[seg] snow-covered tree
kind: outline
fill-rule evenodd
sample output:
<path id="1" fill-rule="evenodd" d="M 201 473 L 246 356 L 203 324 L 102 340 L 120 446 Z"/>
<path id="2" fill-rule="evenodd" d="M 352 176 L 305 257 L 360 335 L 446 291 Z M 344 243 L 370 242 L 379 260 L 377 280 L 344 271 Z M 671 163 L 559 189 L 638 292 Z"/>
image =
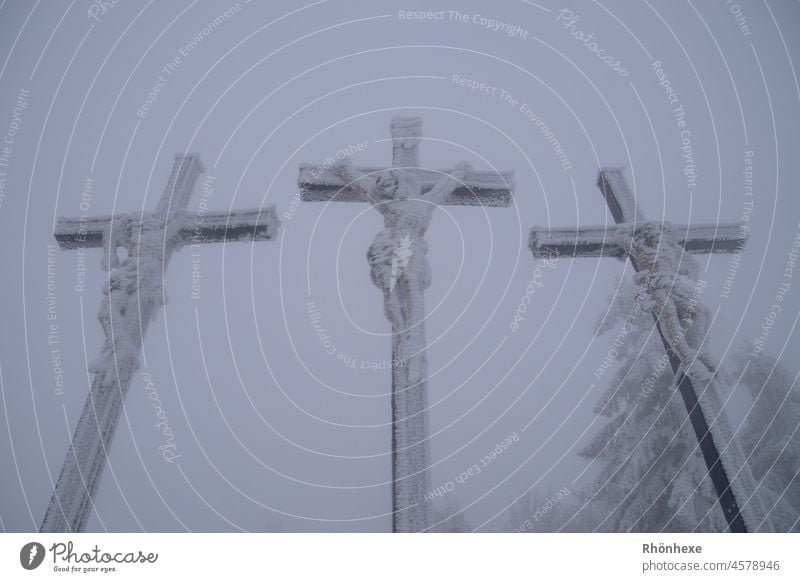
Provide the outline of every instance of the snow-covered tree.
<path id="1" fill-rule="evenodd" d="M 756 358 L 749 358 L 752 346 L 742 345 L 737 347 L 730 359 L 729 375 L 746 387 L 753 399 L 752 407 L 745 419 L 742 431 L 737 434 L 749 459 L 754 476 L 761 484 L 759 491 L 777 531 L 800 531 L 800 427 L 800 390 L 790 374 L 775 358 L 763 352 Z"/>
<path id="2" fill-rule="evenodd" d="M 596 516 L 592 515 L 593 507 L 589 507 L 587 511 L 580 511 L 584 504 L 583 498 L 577 496 L 566 486 L 554 491 L 550 490 L 547 494 L 541 494 L 538 490 L 533 490 L 518 497 L 509 509 L 505 531 L 517 533 L 537 532 L 541 533 L 564 532 L 584 532 L 592 530 L 592 525 L 596 520 Z"/>
<path id="3" fill-rule="evenodd" d="M 603 465 L 599 475 L 587 491 L 589 502 L 604 515 L 592 529 L 603 531 L 721 531 L 726 529 L 724 517 L 716 505 L 716 497 L 681 397 L 674 387 L 673 374 L 651 313 L 648 292 L 642 285 L 622 284 L 618 293 L 611 297 L 609 311 L 597 326 L 597 335 L 617 332 L 603 366 L 596 374 L 604 375 L 606 370 L 613 371 L 610 382 L 595 407 L 595 413 L 609 419 L 580 454 Z"/>
<path id="4" fill-rule="evenodd" d="M 440 507 L 434 506 L 432 512 L 431 523 L 434 524 L 429 531 L 437 533 L 467 533 L 473 530 L 467 521 L 464 513 L 457 502 L 452 498 L 450 498 L 444 503 Z"/>

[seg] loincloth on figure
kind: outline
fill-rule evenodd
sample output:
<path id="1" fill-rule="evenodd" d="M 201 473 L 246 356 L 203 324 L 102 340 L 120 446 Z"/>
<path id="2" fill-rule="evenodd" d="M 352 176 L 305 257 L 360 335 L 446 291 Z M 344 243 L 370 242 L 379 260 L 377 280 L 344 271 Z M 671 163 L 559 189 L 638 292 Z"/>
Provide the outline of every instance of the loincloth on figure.
<path id="1" fill-rule="evenodd" d="M 427 244 L 425 240 L 413 232 L 387 229 L 378 234 L 375 238 L 367 253 L 367 258 L 371 268 L 370 274 L 373 284 L 385 292 L 390 292 L 401 280 L 425 290 L 430 284 L 431 280 L 430 266 L 426 258 Z"/>

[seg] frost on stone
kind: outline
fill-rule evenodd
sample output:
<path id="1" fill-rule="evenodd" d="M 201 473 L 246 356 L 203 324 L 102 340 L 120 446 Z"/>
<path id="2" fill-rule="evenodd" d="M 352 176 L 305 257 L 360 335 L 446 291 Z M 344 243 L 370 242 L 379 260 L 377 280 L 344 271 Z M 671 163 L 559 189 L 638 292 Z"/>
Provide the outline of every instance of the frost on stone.
<path id="1" fill-rule="evenodd" d="M 117 370 L 134 371 L 138 364 L 143 331 L 140 317 L 150 319 L 156 316 L 158 307 L 164 304 L 166 297 L 163 287 L 164 259 L 174 248 L 174 241 L 182 223 L 181 217 L 176 217 L 163 225 L 163 218 L 146 214 L 141 217 L 122 215 L 112 220 L 104 241 L 103 269 L 108 272 L 108 278 L 103 290 L 104 296 L 98 317 L 106 337 L 101 353 L 90 365 L 90 371 L 100 376 L 103 383 L 112 383 L 116 381 Z M 121 248 L 127 254 L 120 258 Z"/>
<path id="2" fill-rule="evenodd" d="M 413 169 L 394 168 L 383 171 L 365 181 L 347 161 L 334 166 L 334 170 L 347 184 L 358 184 L 358 190 L 365 201 L 369 202 L 384 217 L 384 228 L 375 238 L 367 253 L 371 279 L 384 296 L 384 312 L 394 331 L 400 337 L 395 358 L 407 365 L 409 383 L 422 381 L 426 373 L 423 366 L 425 345 L 423 324 L 424 316 L 424 290 L 431 285 L 431 271 L 427 256 L 428 248 L 424 236 L 430 224 L 434 209 L 456 189 L 470 169 L 467 164 L 458 165 L 451 176 L 446 176 L 423 195 Z"/>
<path id="3" fill-rule="evenodd" d="M 281 223 L 277 216 L 275 204 L 264 209 L 235 210 L 225 213 L 220 212 L 199 214 L 187 218 L 181 231 L 181 238 L 184 245 L 197 244 L 206 244 L 218 242 L 243 242 L 275 240 Z"/>
<path id="4" fill-rule="evenodd" d="M 657 316 L 664 336 L 682 363 L 685 373 L 695 381 L 706 383 L 713 377 L 716 365 L 711 356 L 701 346 L 708 332 L 710 314 L 696 296 L 698 264 L 679 244 L 673 227 L 669 223 L 652 221 L 637 225 L 620 225 L 617 231 L 617 243 L 624 248 L 628 248 L 638 267 L 638 271 L 634 278 L 635 283 L 646 291 L 651 301 L 643 307 Z"/>
<path id="5" fill-rule="evenodd" d="M 619 245 L 616 236 L 617 227 L 612 225 L 608 227 L 602 226 L 579 228 L 551 228 L 539 226 L 530 230 L 529 247 L 535 258 L 552 256 L 571 257 L 610 257 L 622 259 L 627 258 L 627 250 Z"/>
<path id="6" fill-rule="evenodd" d="M 82 531 L 88 519 L 93 499 L 132 376 L 139 365 L 140 351 L 146 328 L 166 299 L 163 282 L 164 271 L 172 253 L 183 244 L 251 240 L 274 240 L 279 225 L 274 206 L 267 209 L 204 214 L 190 217 L 186 210 L 194 185 L 204 167 L 196 154 L 176 155 L 168 183 L 154 213 L 127 214 L 86 219 L 58 219 L 54 235 L 63 249 L 103 247 L 102 267 L 107 273 L 98 319 L 106 336 L 99 355 L 88 368 L 93 375 L 92 385 L 41 527 L 42 532 Z"/>
<path id="7" fill-rule="evenodd" d="M 109 274 L 103 289 L 104 297 L 97 317 L 106 336 L 99 355 L 90 363 L 89 371 L 94 375 L 90 395 L 85 404 L 51 502 L 42 525 L 42 531 L 82 531 L 89 516 L 91 504 L 132 376 L 139 365 L 139 354 L 146 325 L 164 302 L 163 273 L 165 262 L 174 248 L 177 233 L 183 223 L 181 214 L 176 212 L 166 225 L 165 218 L 151 215 L 120 215 L 108 221 L 104 230 L 102 267 Z"/>
<path id="8" fill-rule="evenodd" d="M 463 180 L 440 204 L 447 205 L 477 205 L 493 207 L 508 207 L 512 201 L 512 193 L 515 187 L 514 171 L 483 171 L 473 170 L 466 175 Z M 362 198 L 349 181 L 343 181 L 333 168 L 304 164 L 300 166 L 298 183 L 303 201 L 313 201 L 362 202 Z M 422 193 L 426 193 L 436 185 L 449 171 L 445 170 L 434 170 L 419 168 L 415 171 Z M 362 166 L 355 169 L 358 174 L 367 177 L 375 176 L 386 169 L 376 166 Z"/>
<path id="9" fill-rule="evenodd" d="M 555 255 L 573 257 L 606 257 L 626 259 L 631 251 L 631 236 L 634 228 L 643 225 L 643 220 L 636 223 L 625 223 L 618 225 L 590 226 L 577 228 L 558 228 L 538 226 L 531 229 L 529 242 L 529 246 L 535 257 Z M 713 254 L 740 252 L 747 240 L 746 231 L 740 224 L 698 224 L 673 229 L 678 245 L 689 254 Z"/>
<path id="10" fill-rule="evenodd" d="M 416 147 L 421 133 L 421 120 L 414 118 L 396 118 L 393 122 L 394 167 L 366 175 L 355 169 L 347 158 L 334 165 L 330 170 L 339 182 L 381 214 L 384 220 L 384 229 L 377 234 L 367 252 L 371 280 L 384 296 L 384 312 L 392 327 L 393 366 L 392 381 L 393 440 L 394 526 L 396 531 L 424 531 L 430 522 L 429 508 L 424 496 L 430 491 L 427 404 L 427 369 L 424 292 L 431 285 L 431 271 L 427 256 L 428 247 L 424 237 L 431 221 L 434 209 L 447 200 L 471 172 L 469 164 L 463 162 L 424 189 L 419 176 Z"/>
<path id="11" fill-rule="evenodd" d="M 598 184 L 616 223 L 627 223 L 637 225 L 644 221 L 638 206 L 633 191 L 629 188 L 624 176 L 624 168 L 618 167 L 603 167 L 599 175 Z"/>
<path id="12" fill-rule="evenodd" d="M 431 273 L 424 236 L 431 221 L 433 210 L 459 183 L 469 166 L 465 164 L 422 196 L 412 170 L 394 169 L 384 171 L 361 187 L 361 195 L 384 217 L 384 228 L 375 238 L 367 253 L 371 280 L 384 296 L 384 312 L 393 330 L 393 359 L 396 363 L 393 370 L 393 432 L 396 526 L 397 531 L 423 531 L 429 523 L 428 510 L 423 500 L 430 487 L 428 468 L 429 463 L 426 389 L 427 365 L 426 353 L 424 291 L 431 283 Z M 349 183 L 360 179 L 348 162 L 337 166 L 335 170 Z"/>

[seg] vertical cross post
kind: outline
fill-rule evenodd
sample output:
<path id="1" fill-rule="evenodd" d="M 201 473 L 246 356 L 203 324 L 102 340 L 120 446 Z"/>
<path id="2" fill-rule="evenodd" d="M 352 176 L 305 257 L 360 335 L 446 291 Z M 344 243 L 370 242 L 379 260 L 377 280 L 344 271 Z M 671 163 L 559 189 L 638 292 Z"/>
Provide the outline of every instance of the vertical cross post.
<path id="1" fill-rule="evenodd" d="M 405 329 L 396 321 L 392 321 L 392 379 L 391 402 L 392 426 L 392 480 L 393 532 L 421 531 L 429 525 L 429 508 L 424 496 L 431 490 L 428 469 L 430 464 L 429 441 L 429 426 L 427 404 L 427 374 L 428 366 L 426 350 L 424 293 L 407 295 L 405 303 L 410 315 L 405 323 Z M 420 118 L 394 118 L 391 124 L 393 146 L 392 167 L 415 173 L 419 167 L 419 144 L 422 134 L 422 123 Z M 420 239 L 416 241 L 418 247 L 425 242 Z"/>

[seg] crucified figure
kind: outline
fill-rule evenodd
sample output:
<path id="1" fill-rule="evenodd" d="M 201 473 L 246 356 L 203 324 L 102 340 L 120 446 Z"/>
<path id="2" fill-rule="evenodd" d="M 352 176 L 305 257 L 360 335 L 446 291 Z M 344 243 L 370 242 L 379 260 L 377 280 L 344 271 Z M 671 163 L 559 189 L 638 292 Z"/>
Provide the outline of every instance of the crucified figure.
<path id="1" fill-rule="evenodd" d="M 417 117 L 396 116 L 391 119 L 392 167 L 384 170 L 356 170 L 346 158 L 331 168 L 307 165 L 301 166 L 299 183 L 304 201 L 364 201 L 370 203 L 383 217 L 385 227 L 375 238 L 367 253 L 373 283 L 383 292 L 385 314 L 392 326 L 391 344 L 393 357 L 391 378 L 392 530 L 398 532 L 420 532 L 430 528 L 431 493 L 428 413 L 424 291 L 431 284 L 431 269 L 426 257 L 427 247 L 425 236 L 436 206 L 446 204 L 464 206 L 508 206 L 512 201 L 513 173 L 471 171 L 468 163 L 461 163 L 452 169 L 437 171 L 421 168 L 418 151 L 422 136 L 422 119 Z"/>
<path id="2" fill-rule="evenodd" d="M 383 216 L 385 227 L 375 238 L 367 253 L 367 258 L 371 268 L 371 281 L 383 292 L 385 313 L 393 327 L 393 331 L 409 341 L 398 342 L 405 349 L 398 355 L 401 362 L 408 362 L 415 353 L 424 349 L 424 343 L 414 341 L 415 331 L 424 318 L 424 291 L 431 283 L 430 267 L 426 256 L 427 246 L 424 236 L 432 218 L 433 210 L 455 190 L 462 185 L 471 168 L 467 162 L 459 163 L 449 175 L 445 175 L 429 190 L 423 193 L 415 173 L 416 168 L 393 168 L 369 175 L 363 174 L 353 168 L 348 157 L 331 168 L 333 172 Z M 422 370 L 417 370 L 413 376 L 419 381 Z"/>

